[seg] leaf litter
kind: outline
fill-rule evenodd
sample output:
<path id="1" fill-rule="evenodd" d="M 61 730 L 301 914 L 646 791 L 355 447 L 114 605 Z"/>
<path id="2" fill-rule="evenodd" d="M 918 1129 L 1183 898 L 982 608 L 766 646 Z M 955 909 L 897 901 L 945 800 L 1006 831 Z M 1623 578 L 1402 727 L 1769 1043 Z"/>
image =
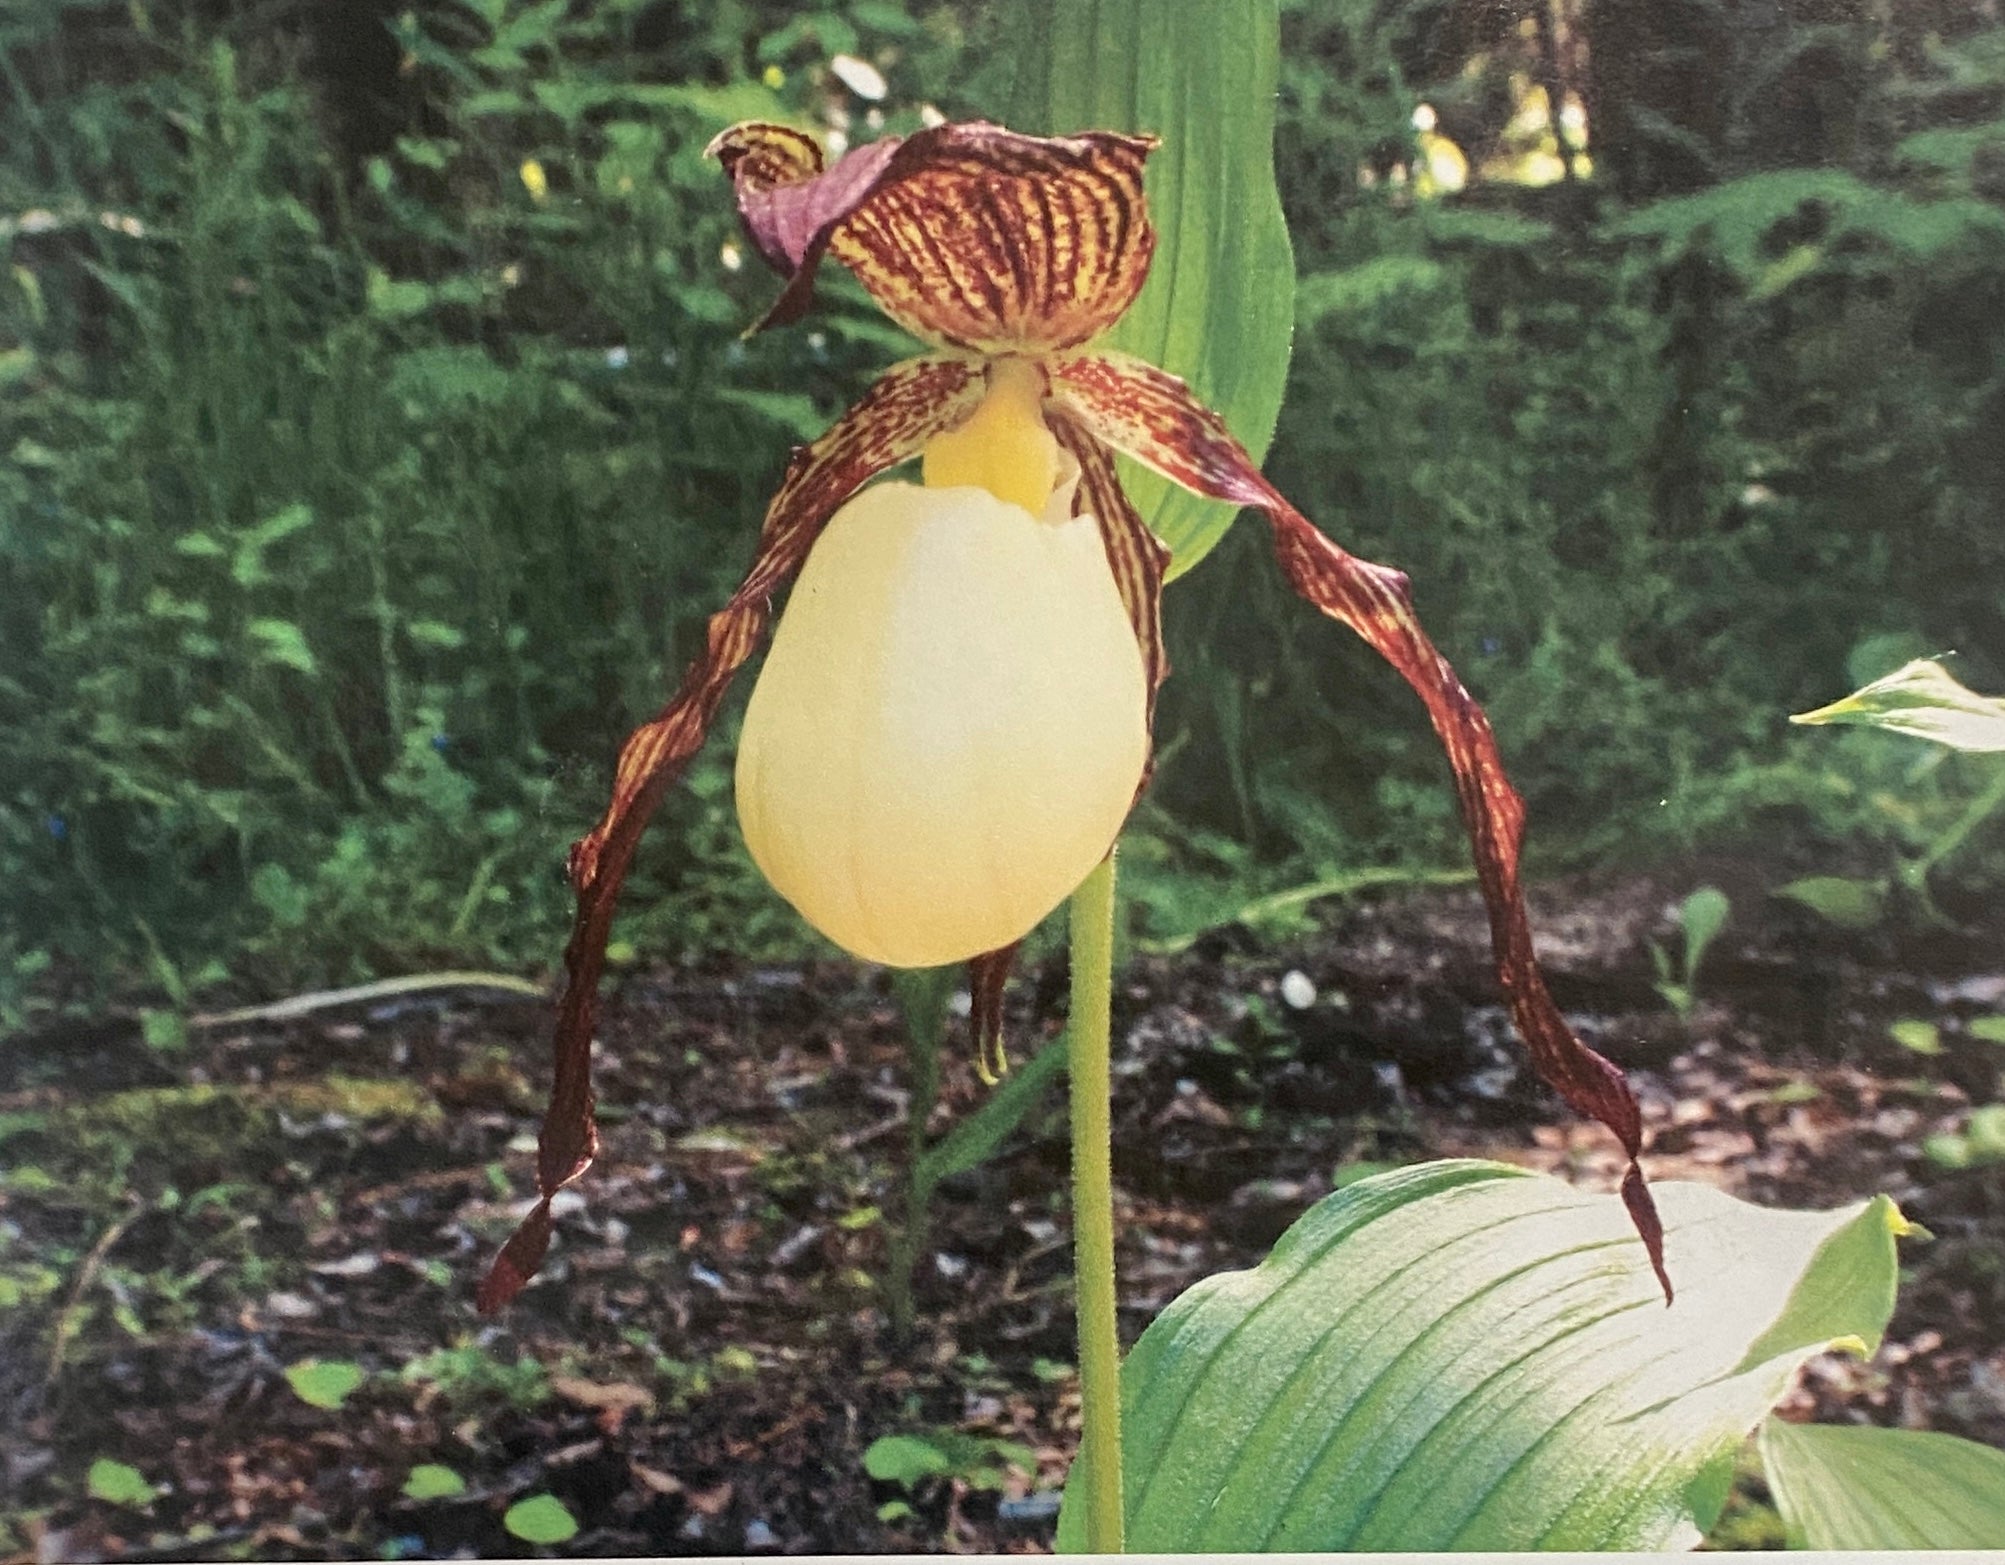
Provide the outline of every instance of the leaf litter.
<path id="1" fill-rule="evenodd" d="M 526 1210 L 546 1030 L 540 1006 L 473 997 L 393 1014 L 255 1017 L 196 1036 L 168 1082 L 135 1028 L 93 1027 L 85 1049 L 27 1038 L 0 1060 L 0 1559 L 388 1558 L 519 1554 L 507 1517 L 577 1521 L 567 1554 L 1046 1550 L 1077 1429 L 1061 1094 L 1055 1092 L 994 1161 L 942 1184 L 916 1280 L 919 1326 L 909 1347 L 891 1340 L 878 1281 L 900 1212 L 904 1052 L 897 1002 L 883 974 L 834 961 L 769 971 L 724 962 L 632 975 L 606 1003 L 599 1058 L 606 1149 L 592 1176 L 557 1202 L 557 1239 L 545 1272 L 498 1321 L 477 1318 L 471 1292 L 485 1258 Z M 1585 1039 L 1629 1070 L 1642 1106 L 1654 1179 L 1702 1179 L 1764 1203 L 1827 1207 L 1884 1189 L 1937 1238 L 1904 1254 L 1910 1273 L 1886 1345 L 1872 1362 L 1819 1359 L 1785 1408 L 1790 1415 L 1933 1429 L 2005 1445 L 2005 1160 L 1952 1168 L 1925 1149 L 2000 1095 L 2001 1052 L 1977 1024 L 1998 1009 L 1997 931 L 1915 939 L 1823 929 L 1793 907 L 1749 897 L 1701 971 L 1694 1014 L 1681 1022 L 1654 991 L 1648 951 L 1679 888 L 1630 880 L 1544 887 L 1532 899 L 1556 998 Z M 1116 993 L 1116 1162 L 1125 1335 L 1204 1274 L 1252 1264 L 1302 1209 L 1361 1171 L 1437 1155 L 1493 1155 L 1614 1190 L 1625 1160 L 1604 1130 L 1568 1117 L 1522 1069 L 1488 975 L 1487 931 L 1474 893 L 1446 888 L 1351 903 L 1316 936 L 1266 947 L 1228 928 L 1181 957 L 1132 963 Z M 880 1436 L 932 1434 L 1034 1455 L 902 1486 L 869 1478 L 862 1454 Z M 1007 998 L 1017 1058 L 1056 1039 L 1063 973 L 1029 966 Z M 981 1100 L 970 1063 L 949 1048 L 941 1129 Z M 314 1407 L 288 1384 L 302 1364 L 341 1366 L 339 1407 Z M 1901 1018 L 1934 1024 L 1943 1052 L 1918 1056 L 1888 1033 Z M 139 1474 L 148 1504 L 108 1497 L 107 1462 Z"/>

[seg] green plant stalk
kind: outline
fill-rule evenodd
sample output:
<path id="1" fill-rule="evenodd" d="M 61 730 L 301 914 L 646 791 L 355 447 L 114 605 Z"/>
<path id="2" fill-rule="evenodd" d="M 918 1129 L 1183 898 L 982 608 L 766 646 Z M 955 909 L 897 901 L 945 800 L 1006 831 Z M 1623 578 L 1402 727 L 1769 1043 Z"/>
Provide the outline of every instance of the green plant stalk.
<path id="1" fill-rule="evenodd" d="M 898 989 L 905 1020 L 910 1078 L 907 1123 L 906 1189 L 901 1220 L 891 1237 L 885 1283 L 888 1315 L 896 1341 L 909 1342 L 915 1325 L 913 1273 L 927 1234 L 932 1183 L 925 1170 L 926 1131 L 939 1096 L 941 1070 L 939 1054 L 949 982 L 947 968 L 904 972 L 898 975 Z"/>
<path id="2" fill-rule="evenodd" d="M 1988 787 L 1973 800 L 1960 817 L 1933 842 L 1921 856 L 1904 868 L 1903 876 L 1910 888 L 1925 894 L 1926 878 L 1937 865 L 1957 851 L 1977 827 L 2005 802 L 2005 768 L 2000 768 Z"/>
<path id="3" fill-rule="evenodd" d="M 1082 1426 L 1079 1460 L 1089 1481 L 1092 1504 L 1087 1520 L 1087 1546 L 1091 1552 L 1110 1554 L 1123 1551 L 1124 1505 L 1122 1486 L 1121 1401 L 1111 1157 L 1110 1013 L 1114 924 L 1115 853 L 1112 849 L 1073 894 L 1070 905 L 1071 999 L 1070 1005 L 1072 1181 Z"/>

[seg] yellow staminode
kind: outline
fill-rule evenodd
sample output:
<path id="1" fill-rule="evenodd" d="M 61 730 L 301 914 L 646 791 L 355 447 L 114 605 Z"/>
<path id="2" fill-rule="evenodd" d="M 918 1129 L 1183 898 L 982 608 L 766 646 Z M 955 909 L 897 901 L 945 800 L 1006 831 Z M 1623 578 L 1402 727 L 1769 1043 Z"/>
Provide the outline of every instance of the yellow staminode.
<path id="1" fill-rule="evenodd" d="M 934 439 L 926 446 L 922 459 L 923 481 L 928 488 L 977 487 L 1036 516 L 1042 515 L 1061 475 L 1061 451 L 1039 413 L 1041 381 L 1037 370 L 1023 360 L 1001 359 L 992 367 L 989 392 L 965 424 Z"/>
<path id="2" fill-rule="evenodd" d="M 737 803 L 747 845 L 766 878 L 817 928 L 854 954 L 895 966 L 941 966 L 1013 943 L 1063 900 L 1107 851 L 1129 810 L 1146 757 L 1144 664 L 1093 518 L 1069 516 L 1076 471 L 1037 416 L 1035 380 L 1001 372 L 977 415 L 925 451 L 926 487 L 882 482 L 853 499 L 830 521 L 795 586 L 748 710 L 737 763 Z"/>

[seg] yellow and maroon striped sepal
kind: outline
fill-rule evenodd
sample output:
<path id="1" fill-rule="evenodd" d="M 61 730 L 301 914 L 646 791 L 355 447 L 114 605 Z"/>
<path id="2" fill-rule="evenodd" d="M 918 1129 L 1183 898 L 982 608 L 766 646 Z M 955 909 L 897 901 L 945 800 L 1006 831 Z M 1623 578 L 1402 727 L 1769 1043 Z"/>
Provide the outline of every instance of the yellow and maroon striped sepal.
<path id="1" fill-rule="evenodd" d="M 824 169 L 820 148 L 800 131 L 755 121 L 724 132 L 709 147 L 733 180 L 743 223 L 756 248 L 789 281 L 760 326 L 794 320 L 808 307 L 815 268 L 826 253 L 850 268 L 891 318 L 926 341 L 983 353 L 1049 352 L 1077 346 L 1112 325 L 1143 286 L 1156 241 L 1143 194 L 1142 167 L 1157 138 L 1104 132 L 1045 138 L 1020 134 L 986 122 L 947 125 L 866 144 Z"/>

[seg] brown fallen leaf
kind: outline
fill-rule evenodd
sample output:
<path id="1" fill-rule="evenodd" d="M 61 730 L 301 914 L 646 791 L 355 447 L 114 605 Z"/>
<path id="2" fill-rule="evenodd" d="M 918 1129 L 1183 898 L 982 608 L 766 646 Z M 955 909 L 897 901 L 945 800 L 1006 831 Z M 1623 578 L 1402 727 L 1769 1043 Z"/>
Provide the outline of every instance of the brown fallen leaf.
<path id="1" fill-rule="evenodd" d="M 373 1252 L 361 1252 L 330 1261 L 310 1264 L 308 1270 L 316 1275 L 344 1278 L 370 1275 L 379 1269 L 383 1262 L 382 1256 Z"/>
<path id="2" fill-rule="evenodd" d="M 680 1480 L 669 1473 L 648 1467 L 637 1461 L 631 1461 L 630 1466 L 631 1475 L 645 1488 L 658 1495 L 671 1495 L 682 1493 L 685 1487 Z"/>
<path id="3" fill-rule="evenodd" d="M 690 1490 L 686 1492 L 686 1502 L 693 1511 L 707 1519 L 714 1519 L 728 1507 L 733 1497 L 735 1487 L 728 1481 L 706 1490 Z"/>
<path id="4" fill-rule="evenodd" d="M 650 1411 L 654 1403 L 653 1395 L 643 1387 L 629 1382 L 598 1383 L 580 1377 L 559 1375 L 551 1377 L 551 1390 L 568 1401 L 593 1410 L 598 1414 L 595 1422 L 608 1435 L 617 1433 L 628 1413 Z"/>

